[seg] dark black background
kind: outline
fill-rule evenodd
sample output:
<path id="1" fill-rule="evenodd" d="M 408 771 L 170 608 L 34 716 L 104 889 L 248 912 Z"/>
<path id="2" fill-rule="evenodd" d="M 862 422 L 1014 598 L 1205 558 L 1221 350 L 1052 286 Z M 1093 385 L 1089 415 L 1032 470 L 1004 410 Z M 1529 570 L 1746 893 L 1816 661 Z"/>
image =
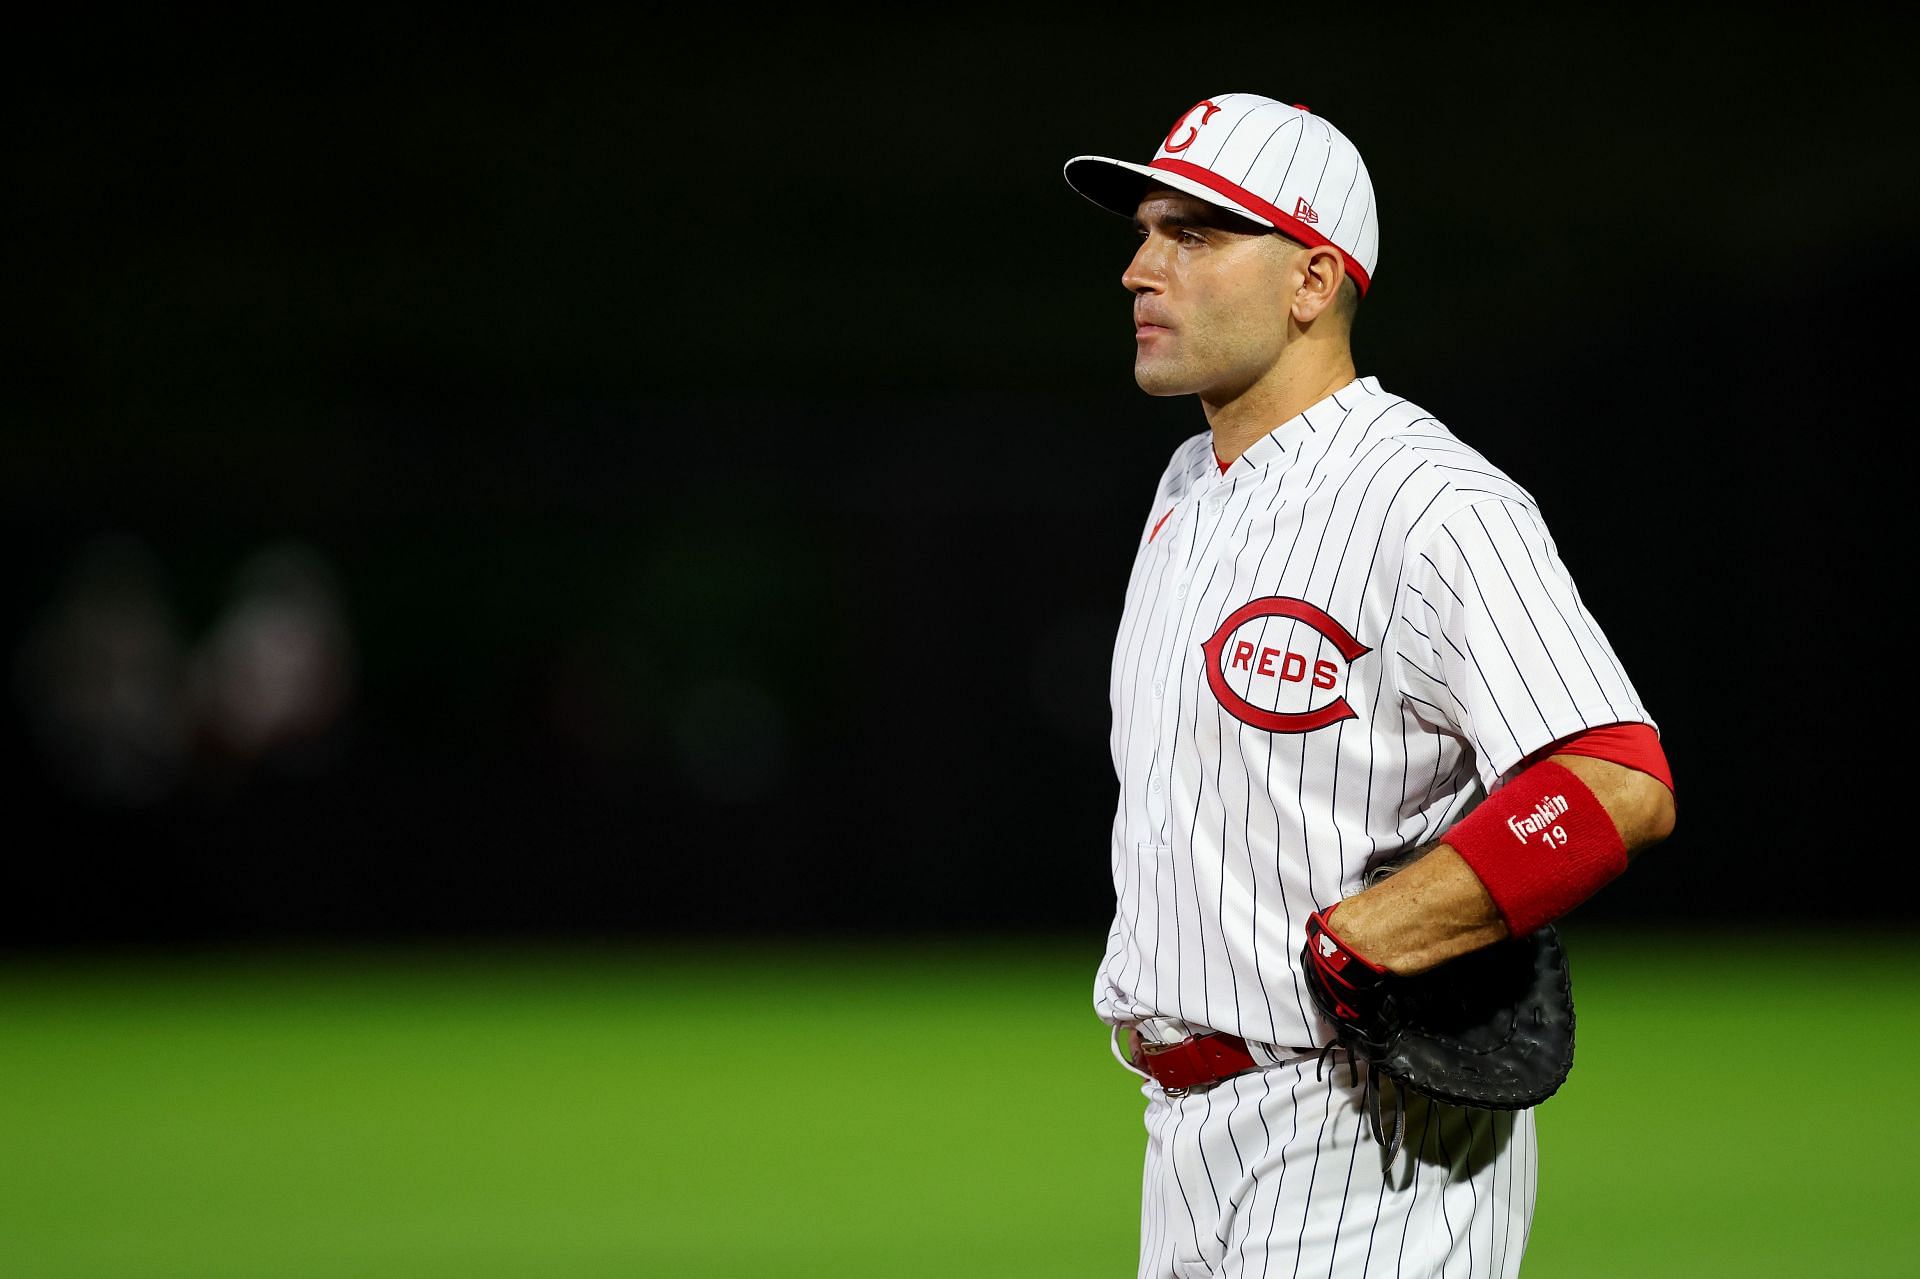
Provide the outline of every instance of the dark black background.
<path id="1" fill-rule="evenodd" d="M 1183 106 L 1235 89 L 1309 103 L 1360 145 L 1382 207 L 1382 257 L 1355 336 L 1358 367 L 1431 410 L 1535 493 L 1582 591 L 1660 723 L 1680 788 L 1679 832 L 1585 910 L 1594 919 L 1743 923 L 1816 916 L 1905 918 L 1895 731 L 1908 719 L 1903 611 L 1907 306 L 1915 281 L 1912 110 L 1868 64 L 1892 33 L 1830 17 L 1817 28 L 1708 18 L 1256 21 L 1224 9 L 1071 22 L 997 16 L 761 19 L 727 9 L 657 21 L 543 15 L 506 28 L 403 10 L 247 26 L 162 15 L 44 20 L 11 48 L 10 351 L 0 475 L 8 565 L 0 628 L 16 666 L 0 736 L 7 837 L 0 929 L 22 946 L 254 938 L 1103 929 L 1114 780 L 1106 742 L 1106 666 L 1135 533 L 1169 451 L 1204 423 L 1193 400 L 1152 401 L 1134 388 L 1123 268 L 1132 232 L 1064 187 L 1060 164 L 1083 151 L 1145 160 Z M 19 650 L 85 550 L 110 534 L 148 549 L 187 640 L 206 631 L 250 552 L 292 538 L 336 571 L 359 660 L 353 708 L 317 758 L 189 767 L 162 797 L 113 803 L 72 786 L 31 727 Z"/>

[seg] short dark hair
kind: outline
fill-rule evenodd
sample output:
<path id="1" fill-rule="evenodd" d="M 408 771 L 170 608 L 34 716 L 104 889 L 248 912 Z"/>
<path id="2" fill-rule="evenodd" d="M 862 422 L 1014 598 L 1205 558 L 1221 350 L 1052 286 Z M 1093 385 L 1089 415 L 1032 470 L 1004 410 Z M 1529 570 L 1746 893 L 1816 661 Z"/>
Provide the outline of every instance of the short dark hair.
<path id="1" fill-rule="evenodd" d="M 1349 274 L 1344 279 L 1337 293 L 1333 308 L 1336 314 L 1342 317 L 1350 330 L 1357 316 L 1361 299 L 1355 280 Z"/>

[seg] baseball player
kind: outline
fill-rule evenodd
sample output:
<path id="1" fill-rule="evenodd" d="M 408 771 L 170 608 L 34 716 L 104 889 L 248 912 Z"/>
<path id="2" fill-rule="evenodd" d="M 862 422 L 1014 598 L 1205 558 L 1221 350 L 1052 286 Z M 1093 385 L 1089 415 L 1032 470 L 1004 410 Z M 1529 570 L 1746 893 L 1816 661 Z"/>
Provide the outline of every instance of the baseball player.
<path id="1" fill-rule="evenodd" d="M 1584 900 L 1673 825 L 1672 781 L 1651 718 L 1573 584 L 1532 496 L 1435 418 L 1354 367 L 1348 335 L 1377 268 L 1379 216 L 1368 172 L 1351 140 L 1306 107 L 1236 92 L 1181 111 L 1147 164 L 1083 155 L 1064 166 L 1074 190 L 1134 222 L 1139 246 L 1120 279 L 1132 299 L 1136 381 L 1149 395 L 1197 395 L 1209 428 L 1176 447 L 1144 516 L 1111 663 L 1112 757 L 1121 789 L 1110 842 L 1117 907 L 1095 985 L 1095 1007 L 1147 1099 L 1140 1275 L 1515 1275 L 1532 1223 L 1537 1153 L 1532 1110 L 1477 1109 L 1405 1095 L 1405 1138 L 1390 1159 L 1366 1120 L 1368 1082 L 1340 1063 L 1335 1030 L 1369 989 L 1541 927 Z M 1425 855 L 1368 889 L 1367 872 L 1421 848 Z"/>

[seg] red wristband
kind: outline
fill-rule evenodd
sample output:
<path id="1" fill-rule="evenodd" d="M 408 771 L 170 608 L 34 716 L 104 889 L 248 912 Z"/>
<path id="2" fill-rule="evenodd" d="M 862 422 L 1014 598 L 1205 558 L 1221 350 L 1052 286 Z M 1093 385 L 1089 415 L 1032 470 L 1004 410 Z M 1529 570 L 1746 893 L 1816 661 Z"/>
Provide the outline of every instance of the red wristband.
<path id="1" fill-rule="evenodd" d="M 1626 848 L 1607 810 L 1581 779 L 1564 767 L 1547 759 L 1525 769 L 1444 835 L 1444 842 L 1455 849 L 1483 883 L 1513 935 L 1523 936 L 1573 909 L 1626 868 Z"/>

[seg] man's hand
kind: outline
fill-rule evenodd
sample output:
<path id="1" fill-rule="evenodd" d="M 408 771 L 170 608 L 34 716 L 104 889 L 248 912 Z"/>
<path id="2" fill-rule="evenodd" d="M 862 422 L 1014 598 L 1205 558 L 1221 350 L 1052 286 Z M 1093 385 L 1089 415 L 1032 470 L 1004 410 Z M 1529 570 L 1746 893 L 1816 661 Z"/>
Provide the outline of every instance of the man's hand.
<path id="1" fill-rule="evenodd" d="M 1310 994 L 1322 1014 L 1333 1023 L 1334 1041 L 1367 1076 L 1366 1108 L 1389 1160 L 1398 1145 L 1403 1119 L 1397 1115 L 1389 1138 L 1381 1109 L 1377 1076 L 1384 1075 L 1401 1087 L 1450 1103 L 1490 1109 L 1512 1109 L 1538 1104 L 1558 1089 L 1570 1070 L 1573 1054 L 1573 1011 L 1566 955 L 1552 926 L 1466 954 L 1418 976 L 1400 976 L 1368 959 L 1330 929 L 1330 917 L 1344 923 L 1347 907 L 1338 904 L 1309 918 L 1301 961 Z"/>
<path id="2" fill-rule="evenodd" d="M 1363 1045 L 1378 1050 L 1385 1049 L 1380 1016 L 1387 994 L 1388 972 L 1354 950 L 1330 929 L 1329 918 L 1338 908 L 1338 903 L 1323 912 L 1314 912 L 1307 921 L 1302 957 L 1310 994 L 1322 1014 L 1350 1029 Z"/>

